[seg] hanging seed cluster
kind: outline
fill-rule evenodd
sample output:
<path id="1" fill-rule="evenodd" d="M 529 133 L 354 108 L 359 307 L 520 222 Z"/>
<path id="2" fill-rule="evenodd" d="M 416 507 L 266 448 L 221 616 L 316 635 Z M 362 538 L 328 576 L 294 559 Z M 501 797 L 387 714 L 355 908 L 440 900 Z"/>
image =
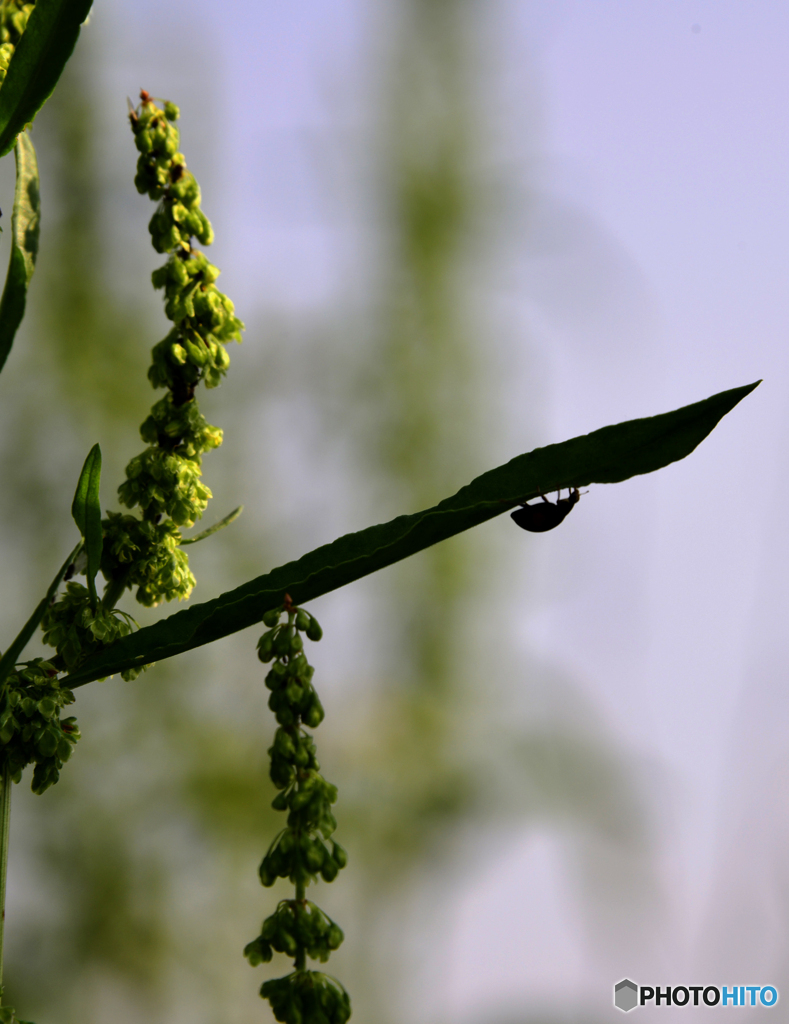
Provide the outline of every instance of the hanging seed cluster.
<path id="1" fill-rule="evenodd" d="M 194 397 L 196 385 L 218 386 L 230 363 L 224 344 L 232 340 L 240 341 L 243 324 L 235 317 L 233 303 L 214 286 L 220 272 L 193 243 L 210 244 L 214 234 L 201 206 L 200 188 L 179 150 L 178 107 L 168 102 L 160 108 L 146 92 L 141 92 L 141 105 L 129 115 L 139 157 L 135 182 L 138 191 L 159 203 L 148 227 L 155 251 L 170 254 L 166 263 L 152 274 L 153 287 L 164 290 L 166 316 L 174 323 L 171 332 L 153 348 L 149 379 L 155 388 L 167 388 L 168 394 L 154 405 L 140 432 L 148 447 L 130 462 L 118 495 L 123 506 L 141 509 L 141 517 L 111 512 L 104 524 L 106 534 L 101 569 L 107 579 L 123 579 L 127 587 L 136 587 L 136 599 L 148 607 L 173 598 L 187 599 L 195 583 L 186 554 L 180 547 L 180 527 L 191 527 L 203 514 L 212 495 L 201 479 L 202 455 L 221 444 L 223 431 L 206 423 Z"/>
<path id="2" fill-rule="evenodd" d="M 34 1 L 24 3 L 19 0 L 3 0 L 0 10 L 0 85 L 4 81 L 11 58 L 20 39 L 25 30 L 29 16 L 35 5 Z"/>
<path id="3" fill-rule="evenodd" d="M 93 609 L 87 588 L 77 582 L 69 582 L 63 595 L 49 607 L 42 621 L 43 643 L 55 647 L 67 671 L 73 671 L 87 656 L 99 652 L 101 648 L 130 633 L 132 620 L 127 614 L 114 609 L 108 609 L 99 604 Z"/>
<path id="4" fill-rule="evenodd" d="M 60 718 L 61 709 L 74 702 L 73 692 L 58 683 L 56 668 L 49 662 L 36 658 L 8 677 L 0 705 L 0 768 L 7 769 L 14 782 L 19 782 L 25 767 L 31 763 L 35 764 L 32 782 L 33 792 L 40 794 L 58 781 L 60 769 L 69 758 L 80 736 L 75 717 Z"/>
<path id="5" fill-rule="evenodd" d="M 268 981 L 261 987 L 261 994 L 269 1001 L 276 1020 L 290 1024 L 344 1024 L 351 1015 L 350 1001 L 347 992 L 335 978 L 318 971 L 299 971 L 279 979 Z"/>
<path id="6" fill-rule="evenodd" d="M 331 809 L 337 798 L 337 789 L 321 776 L 314 741 L 304 727 L 317 728 L 325 713 L 312 683 L 314 669 L 308 663 L 301 634 L 316 642 L 323 635 L 319 624 L 308 612 L 292 605 L 287 595 L 284 605 L 265 614 L 263 621 L 269 628 L 258 642 L 258 657 L 265 663 L 274 662 L 266 677 L 270 707 L 279 723 L 270 752 L 270 776 L 279 793 L 271 806 L 288 814 L 286 827 L 275 837 L 259 868 L 261 884 L 271 887 L 278 878 L 287 878 L 296 888 L 295 899 L 281 901 L 275 912 L 263 922 L 261 934 L 243 950 L 252 966 L 272 960 L 274 950 L 294 958 L 294 971 L 289 976 L 264 982 L 259 994 L 269 1002 L 277 1020 L 289 1024 L 345 1024 L 351 1014 L 349 997 L 338 981 L 323 973 L 306 969 L 306 957 L 324 962 L 343 940 L 341 928 L 304 895 L 306 886 L 320 877 L 331 883 L 347 862 L 346 851 L 331 839 L 337 824 Z"/>
<path id="7" fill-rule="evenodd" d="M 74 671 L 86 658 L 131 632 L 134 621 L 127 613 L 98 603 L 94 608 L 88 588 L 72 580 L 66 584 L 65 592 L 60 594 L 48 607 L 41 622 L 43 643 L 56 649 L 57 655 L 52 661 L 57 671 Z M 128 669 L 120 674 L 127 680 L 136 678 L 143 669 Z M 72 565 L 67 576 L 79 571 L 76 565 Z"/>

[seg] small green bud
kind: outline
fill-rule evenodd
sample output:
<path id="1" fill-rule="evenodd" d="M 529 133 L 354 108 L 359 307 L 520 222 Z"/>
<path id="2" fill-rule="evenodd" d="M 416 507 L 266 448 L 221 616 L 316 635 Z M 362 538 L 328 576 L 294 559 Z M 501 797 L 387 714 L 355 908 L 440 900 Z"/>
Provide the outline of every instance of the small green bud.
<path id="1" fill-rule="evenodd" d="M 304 849 L 305 859 L 308 869 L 313 872 L 320 870 L 324 867 L 325 862 L 329 859 L 325 848 L 319 840 L 314 840 Z"/>
<path id="2" fill-rule="evenodd" d="M 224 348 L 219 348 L 216 355 L 216 364 L 219 370 L 225 372 L 229 366 L 230 362 L 230 356 Z"/>
<path id="3" fill-rule="evenodd" d="M 295 771 L 293 765 L 280 756 L 275 754 L 271 756 L 271 762 L 269 774 L 272 781 L 276 788 L 283 790 L 291 786 L 295 780 Z M 287 810 L 287 802 L 282 806 L 274 808 L 280 810 Z"/>
<path id="4" fill-rule="evenodd" d="M 69 740 L 62 736 L 58 739 L 57 756 L 64 764 L 70 758 L 73 748 Z"/>
<path id="5" fill-rule="evenodd" d="M 139 153 L 146 154 L 150 153 L 153 148 L 153 143 L 150 132 L 143 130 L 136 134 L 135 143 Z"/>
<path id="6" fill-rule="evenodd" d="M 288 702 L 294 705 L 298 705 L 303 695 L 303 688 L 295 679 L 288 684 L 285 690 L 285 692 Z"/>
<path id="7" fill-rule="evenodd" d="M 273 632 L 269 632 L 260 637 L 258 644 L 258 657 L 261 662 L 266 663 L 271 661 L 274 655 L 273 650 L 273 643 L 274 637 Z"/>
<path id="8" fill-rule="evenodd" d="M 193 363 L 200 367 L 205 366 L 207 359 L 207 352 L 203 346 L 194 342 L 188 338 L 184 338 L 184 344 L 189 357 Z"/>
<path id="9" fill-rule="evenodd" d="M 261 936 L 264 940 L 271 941 L 277 933 L 278 929 L 278 924 L 277 915 L 275 914 L 267 918 L 263 923 L 261 929 Z"/>
<path id="10" fill-rule="evenodd" d="M 174 220 L 179 224 L 186 223 L 189 213 L 186 207 L 181 202 L 175 202 L 171 208 L 171 214 Z"/>
<path id="11" fill-rule="evenodd" d="M 292 758 L 296 752 L 296 747 L 292 735 L 284 729 L 280 728 L 275 734 L 274 749 L 282 756 L 286 758 Z"/>
<path id="12" fill-rule="evenodd" d="M 296 717 L 290 708 L 284 701 L 277 709 L 275 713 L 275 716 L 279 724 L 286 727 L 290 727 L 296 724 Z"/>
<path id="13" fill-rule="evenodd" d="M 310 622 L 308 627 L 305 631 L 307 636 L 311 641 L 316 642 L 322 638 L 323 634 L 322 628 L 314 617 L 310 615 Z"/>
<path id="14" fill-rule="evenodd" d="M 304 723 L 311 728 L 317 728 L 323 720 L 325 713 L 321 703 L 317 695 L 313 692 L 313 698 L 308 709 L 301 716 Z"/>
<path id="15" fill-rule="evenodd" d="M 311 798 L 312 793 L 308 790 L 301 789 L 291 795 L 289 803 L 292 811 L 296 811 L 300 810 L 308 804 Z"/>
<path id="16" fill-rule="evenodd" d="M 203 282 L 207 287 L 215 282 L 220 274 L 219 269 L 214 265 L 206 263 L 205 269 L 203 273 Z"/>
<path id="17" fill-rule="evenodd" d="M 61 730 L 68 735 L 72 742 L 76 743 L 81 737 L 80 731 L 75 717 L 72 716 L 65 719 L 60 722 Z"/>
<path id="18" fill-rule="evenodd" d="M 300 676 L 302 673 L 304 665 L 303 664 L 306 660 L 303 654 L 299 654 L 298 656 L 290 658 L 286 667 L 288 676 L 292 679 Z"/>
<path id="19" fill-rule="evenodd" d="M 264 962 L 270 962 L 272 958 L 273 952 L 270 944 L 260 937 L 245 945 L 244 955 L 248 960 L 251 966 L 256 966 Z"/>
<path id="20" fill-rule="evenodd" d="M 153 271 L 151 278 L 154 289 L 160 289 L 166 286 L 168 278 L 168 268 L 169 264 L 166 264 Z"/>
<path id="21" fill-rule="evenodd" d="M 285 657 L 289 652 L 293 635 L 293 630 L 286 627 L 280 627 L 276 633 L 273 642 L 273 651 L 277 657 Z"/>
<path id="22" fill-rule="evenodd" d="M 36 745 L 38 752 L 48 758 L 54 755 L 57 749 L 59 737 L 49 729 L 41 731 L 36 740 Z"/>
<path id="23" fill-rule="evenodd" d="M 266 611 L 262 617 L 262 621 L 265 626 L 272 628 L 279 624 L 279 620 L 282 612 L 282 605 L 280 607 Z"/>
<path id="24" fill-rule="evenodd" d="M 295 622 L 296 628 L 301 631 L 305 631 L 309 628 L 310 622 L 310 615 L 305 610 L 300 608 L 297 612 Z"/>
<path id="25" fill-rule="evenodd" d="M 332 882 L 337 876 L 339 869 L 335 861 L 330 857 L 326 857 L 320 870 L 321 875 L 324 881 L 328 883 Z"/>
<path id="26" fill-rule="evenodd" d="M 269 674 L 274 676 L 282 683 L 286 679 L 288 672 L 286 666 L 280 662 L 275 662 Z"/>
<path id="27" fill-rule="evenodd" d="M 50 698 L 44 698 L 38 702 L 37 707 L 39 712 L 47 719 L 51 719 L 57 708 L 56 703 Z"/>
<path id="28" fill-rule="evenodd" d="M 332 858 L 337 863 L 339 868 L 343 868 L 347 865 L 348 857 L 347 853 L 341 845 L 333 841 L 332 848 Z"/>
<path id="29" fill-rule="evenodd" d="M 190 277 L 186 262 L 184 259 L 171 257 L 165 266 L 168 271 L 168 275 L 177 286 L 184 287 L 188 284 Z"/>
<path id="30" fill-rule="evenodd" d="M 302 768 L 309 766 L 312 759 L 312 753 L 308 744 L 304 743 L 300 743 L 296 749 L 294 759 L 295 764 L 299 767 Z"/>
<path id="31" fill-rule="evenodd" d="M 164 113 L 166 118 L 171 122 L 175 122 L 180 116 L 179 106 L 169 101 L 164 104 Z"/>
<path id="32" fill-rule="evenodd" d="M 283 791 L 278 794 L 272 802 L 271 807 L 278 811 L 284 811 L 288 810 L 287 793 Z"/>

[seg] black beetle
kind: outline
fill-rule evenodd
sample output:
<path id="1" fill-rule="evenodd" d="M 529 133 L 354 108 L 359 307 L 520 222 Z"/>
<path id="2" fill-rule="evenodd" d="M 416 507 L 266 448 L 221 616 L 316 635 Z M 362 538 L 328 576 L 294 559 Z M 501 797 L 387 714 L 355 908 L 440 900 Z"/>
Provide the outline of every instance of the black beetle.
<path id="1" fill-rule="evenodd" d="M 555 504 L 542 495 L 542 503 L 526 504 L 511 513 L 511 517 L 521 528 L 530 532 L 546 532 L 558 526 L 570 512 L 572 508 L 581 498 L 577 487 L 569 490 L 568 498 L 558 498 Z"/>

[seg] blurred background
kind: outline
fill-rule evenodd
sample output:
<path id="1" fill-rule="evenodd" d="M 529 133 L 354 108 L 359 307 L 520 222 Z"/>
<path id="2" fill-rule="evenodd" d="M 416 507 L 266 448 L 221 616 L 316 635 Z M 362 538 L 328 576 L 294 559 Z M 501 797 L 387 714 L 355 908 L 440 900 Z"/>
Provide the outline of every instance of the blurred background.
<path id="1" fill-rule="evenodd" d="M 328 967 L 349 988 L 358 1024 L 594 1024 L 614 1018 L 612 984 L 772 984 L 788 995 L 789 852 L 786 477 L 789 293 L 789 126 L 786 121 L 788 8 L 777 0 L 398 0 L 306 0 L 302 2 L 99 0 L 60 87 L 35 124 L 43 210 L 41 251 L 25 324 L 0 381 L 3 637 L 14 635 L 75 538 L 68 511 L 84 453 L 98 439 L 104 452 L 103 501 L 109 509 L 154 394 L 145 382 L 150 348 L 168 329 L 148 275 L 161 261 L 147 241 L 151 203 L 136 194 L 125 99 L 143 88 L 181 104 L 182 145 L 218 237 L 210 253 L 248 331 L 221 390 L 200 393 L 201 411 L 225 432 L 225 445 L 203 461 L 213 495 L 205 526 L 243 502 L 243 517 L 190 552 L 201 602 L 343 533 L 428 506 L 515 454 L 636 416 L 656 414 L 762 377 L 766 380 L 685 462 L 614 487 L 594 486 L 558 531 L 532 537 L 503 517 L 314 603 L 326 639 L 310 653 L 327 716 L 316 737 L 325 776 L 340 786 L 337 839 L 350 851 L 349 869 L 313 895 L 347 933 Z M 159 666 L 131 684 L 113 679 L 77 691 L 82 741 L 57 787 L 36 798 L 25 781 L 15 789 L 6 939 L 7 1000 L 39 1023 L 231 1024 L 273 1018 L 257 987 L 290 968 L 286 959 L 252 971 L 240 951 L 288 888 L 261 889 L 255 869 L 279 825 L 265 768 L 274 727 L 251 630 Z M 12 208 L 13 162 L 0 164 L 0 206 Z M 122 604 L 143 623 L 178 609 L 145 610 Z M 639 1010 L 639 1019 L 670 1021 L 680 1010 Z"/>

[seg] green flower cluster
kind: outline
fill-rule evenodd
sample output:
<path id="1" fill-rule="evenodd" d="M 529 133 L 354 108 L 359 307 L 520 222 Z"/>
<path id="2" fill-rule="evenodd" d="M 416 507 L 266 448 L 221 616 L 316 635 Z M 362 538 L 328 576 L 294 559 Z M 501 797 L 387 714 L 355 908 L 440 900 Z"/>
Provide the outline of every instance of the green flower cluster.
<path id="1" fill-rule="evenodd" d="M 165 313 L 175 326 L 165 339 L 155 347 L 149 377 L 155 387 L 169 386 L 177 397 L 184 391 L 189 398 L 196 383 L 202 379 L 207 387 L 218 386 L 229 365 L 229 357 L 222 345 L 232 340 L 240 341 L 243 324 L 234 314 L 233 302 L 214 286 L 220 271 L 201 253 L 193 251 L 192 236 L 206 246 L 214 240 L 210 223 L 200 208 L 201 195 L 199 186 L 178 150 L 179 134 L 173 123 L 180 114 L 175 104 L 166 103 L 163 110 L 156 105 L 148 94 L 143 91 L 141 106 L 130 115 L 136 145 L 140 153 L 135 181 L 138 191 L 160 201 L 149 225 L 153 245 L 158 252 L 171 254 L 167 263 L 152 274 L 154 287 L 165 289 Z"/>
<path id="2" fill-rule="evenodd" d="M 79 583 L 69 582 L 66 586 L 66 592 L 48 608 L 42 621 L 43 642 L 56 649 L 66 669 L 72 671 L 91 654 L 97 653 L 101 648 L 130 633 L 133 621 L 128 614 L 99 604 L 93 609 L 88 589 Z M 136 678 L 138 670 L 130 670 L 134 675 L 123 673 L 123 678 Z"/>
<path id="3" fill-rule="evenodd" d="M 206 387 L 213 388 L 219 385 L 229 366 L 230 358 L 223 345 L 232 340 L 240 341 L 243 323 L 235 317 L 233 303 L 213 283 L 219 275 L 218 269 L 208 261 L 203 253 L 181 249 L 179 254 L 172 257 L 152 275 L 153 287 L 165 289 L 166 314 L 176 325 L 152 351 L 153 361 L 148 376 L 154 387 L 170 387 L 176 393 L 192 394 L 197 383 L 202 380 Z"/>
<path id="4" fill-rule="evenodd" d="M 155 606 L 164 595 L 188 597 L 195 584 L 186 553 L 180 549 L 181 535 L 177 524 L 170 520 L 157 523 L 127 514 L 109 512 L 107 519 L 103 521 L 104 535 L 101 570 L 107 580 L 119 579 L 137 587 L 136 599 L 145 606 Z"/>
<path id="5" fill-rule="evenodd" d="M 35 6 L 35 2 L 20 2 L 20 0 L 3 0 L 0 10 L 0 83 L 3 82 L 16 46 L 25 30 L 29 16 Z"/>
<path id="6" fill-rule="evenodd" d="M 168 336 L 154 347 L 148 376 L 154 387 L 167 387 L 168 394 L 156 403 L 141 428 L 141 436 L 150 446 L 127 465 L 125 482 L 119 488 L 119 500 L 128 508 L 140 507 L 142 517 L 111 512 L 103 524 L 105 532 L 102 572 L 109 581 L 122 581 L 124 587 L 136 587 L 136 600 L 151 607 L 163 600 L 187 599 L 196 583 L 184 551 L 180 550 L 180 527 L 191 527 L 203 514 L 212 495 L 201 479 L 202 455 L 222 444 L 222 431 L 205 422 L 193 394 L 201 381 L 208 387 L 218 386 L 230 363 L 224 344 L 239 339 L 243 324 L 235 317 L 233 303 L 214 286 L 220 271 L 192 246 L 192 238 L 209 245 L 213 238 L 211 226 L 200 207 L 200 188 L 178 150 L 179 134 L 173 123 L 180 114 L 172 102 L 160 107 L 143 90 L 140 106 L 129 115 L 139 157 L 134 185 L 159 203 L 149 226 L 155 250 L 171 254 L 166 264 L 152 274 L 154 287 L 165 291 L 165 312 L 174 325 Z"/>
<path id="7" fill-rule="evenodd" d="M 14 782 L 19 782 L 24 769 L 28 764 L 35 763 L 32 784 L 33 792 L 40 794 L 58 781 L 60 769 L 69 758 L 80 735 L 75 717 L 60 719 L 60 710 L 75 701 L 73 693 L 58 683 L 56 668 L 50 663 L 39 658 L 27 663 L 23 668 L 8 677 L 0 705 L 0 766 L 7 769 Z"/>
<path id="8" fill-rule="evenodd" d="M 338 949 L 344 938 L 342 929 L 314 904 L 306 900 L 282 900 L 278 906 L 276 912 L 264 921 L 261 935 L 245 947 L 244 954 L 253 966 L 272 960 L 273 950 L 295 957 L 300 947 L 305 949 L 307 956 L 325 962 L 329 957 L 331 951 Z"/>
<path id="9" fill-rule="evenodd" d="M 265 982 L 261 989 L 261 995 L 269 1001 L 276 1020 L 288 1024 L 344 1024 L 351 1016 L 350 998 L 342 985 L 334 978 L 321 972 L 305 970 Z"/>
<path id="10" fill-rule="evenodd" d="M 140 157 L 136 182 L 139 189 L 162 201 L 151 223 L 154 246 L 160 252 L 172 252 L 167 264 L 153 274 L 155 288 L 165 288 L 167 316 L 175 323 L 174 332 L 155 348 L 149 377 L 155 387 L 168 387 L 168 393 L 154 405 L 139 431 L 148 448 L 129 462 L 118 495 L 123 506 L 141 509 L 141 516 L 111 511 L 101 523 L 104 531 L 100 569 L 108 583 L 103 602 L 94 605 L 88 588 L 72 581 L 47 610 L 42 621 L 43 642 L 57 649 L 56 670 L 73 670 L 86 658 L 130 632 L 133 619 L 112 607 L 125 588 L 136 587 L 137 600 L 148 607 L 173 598 L 187 599 L 196 583 L 185 552 L 181 550 L 181 527 L 190 527 L 202 516 L 212 492 L 201 482 L 201 455 L 222 444 L 222 431 L 206 422 L 194 398 L 194 388 L 201 379 L 209 386 L 216 385 L 230 362 L 221 342 L 240 338 L 241 322 L 234 317 L 232 303 L 214 287 L 219 271 L 190 246 L 193 235 L 206 244 L 212 240 L 211 226 L 200 209 L 200 189 L 178 150 L 178 133 L 171 123 L 179 116 L 175 105 L 167 103 L 162 110 L 143 92 L 141 108 L 130 115 Z M 3 44 L 15 44 L 31 7 L 3 0 L 0 14 Z M 38 763 L 33 788 L 39 792 L 57 778 L 57 772 Z M 141 670 L 131 669 L 121 673 L 124 679 L 134 679 Z"/>
<path id="11" fill-rule="evenodd" d="M 17 1018 L 14 1008 L 5 1005 L 0 1007 L 0 1024 L 33 1024 L 33 1022 L 20 1020 L 22 1019 Z M 0 990 L 0 996 L 2 991 Z"/>
<path id="12" fill-rule="evenodd" d="M 275 950 L 295 958 L 295 971 L 288 976 L 263 983 L 260 995 L 270 1001 L 276 1019 L 287 1024 L 344 1024 L 350 1016 L 350 999 L 340 984 L 329 976 L 305 969 L 306 956 L 325 962 L 344 939 L 341 929 L 304 895 L 306 886 L 320 877 L 331 883 L 347 862 L 346 851 L 330 838 L 338 825 L 330 807 L 337 801 L 337 788 L 322 777 L 313 740 L 303 727 L 317 728 L 325 714 L 312 684 L 314 670 L 307 660 L 301 633 L 316 642 L 323 635 L 320 625 L 308 612 L 293 605 L 287 594 L 283 605 L 264 614 L 263 623 L 270 628 L 258 641 L 258 656 L 263 663 L 274 662 L 265 679 L 270 692 L 269 705 L 279 723 L 270 752 L 270 777 L 279 792 L 271 805 L 277 810 L 288 812 L 287 825 L 274 839 L 258 871 L 263 886 L 272 886 L 278 877 L 287 878 L 296 886 L 296 899 L 281 901 L 273 915 L 264 920 L 260 935 L 245 947 L 244 954 L 252 965 L 270 961 Z"/>
<path id="13" fill-rule="evenodd" d="M 162 200 L 149 225 L 154 247 L 160 253 L 171 252 L 180 246 L 189 252 L 192 235 L 205 246 L 213 242 L 213 231 L 209 221 L 200 209 L 201 192 L 196 179 L 187 169 L 183 154 L 179 152 L 179 131 L 173 126 L 180 113 L 176 104 L 165 102 L 163 109 L 158 107 L 151 96 L 144 90 L 140 93 L 141 105 L 129 115 L 139 154 L 135 185 L 140 194 L 148 194 L 153 200 Z"/>

